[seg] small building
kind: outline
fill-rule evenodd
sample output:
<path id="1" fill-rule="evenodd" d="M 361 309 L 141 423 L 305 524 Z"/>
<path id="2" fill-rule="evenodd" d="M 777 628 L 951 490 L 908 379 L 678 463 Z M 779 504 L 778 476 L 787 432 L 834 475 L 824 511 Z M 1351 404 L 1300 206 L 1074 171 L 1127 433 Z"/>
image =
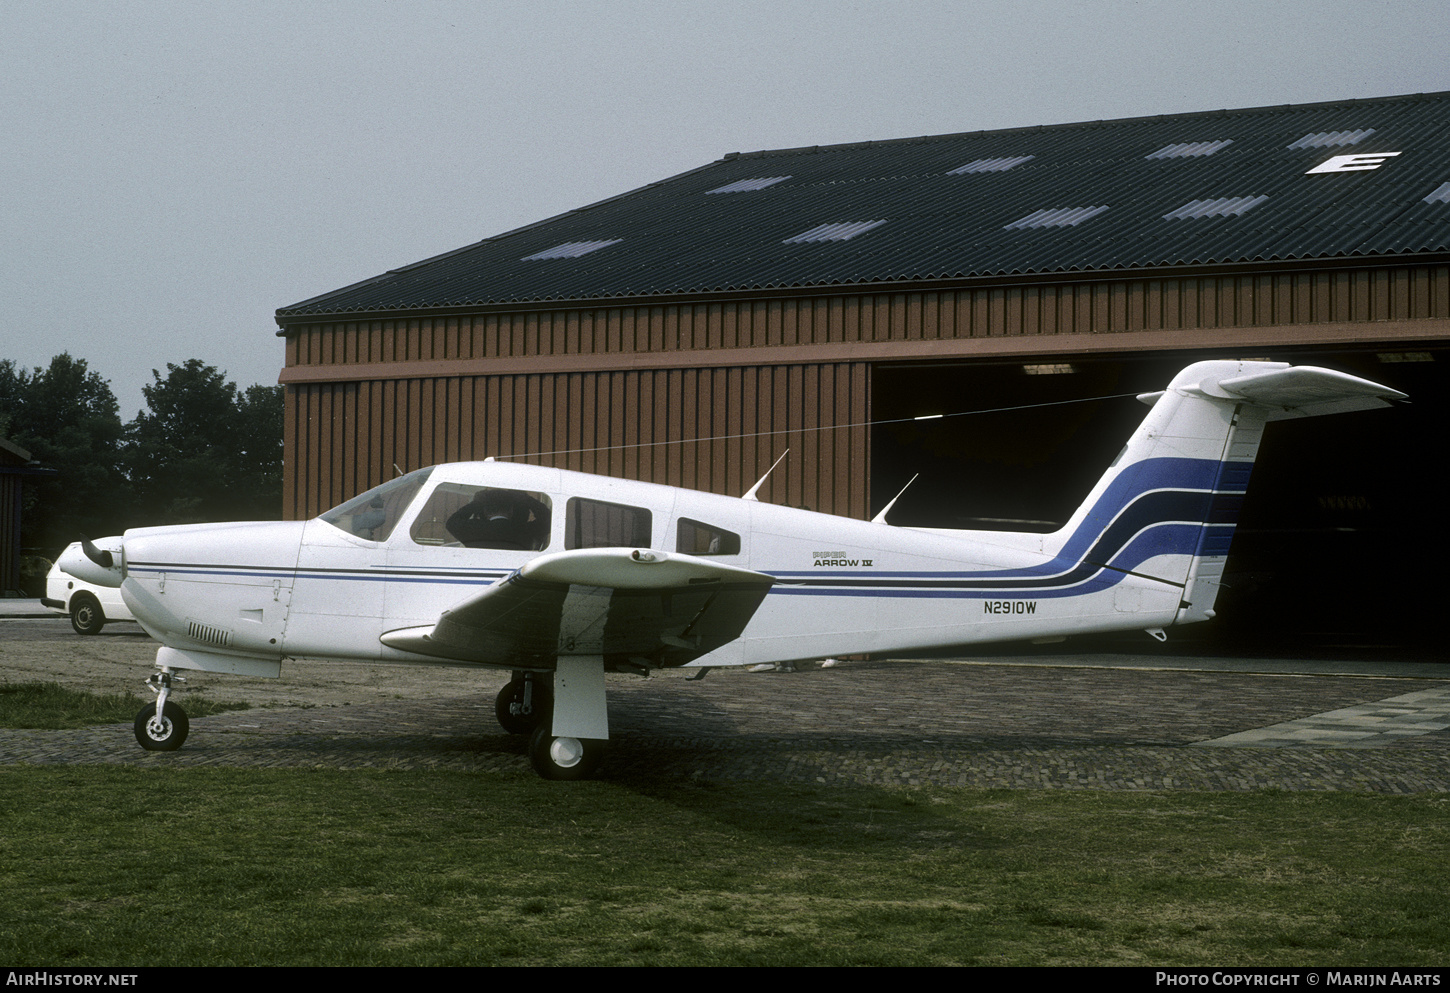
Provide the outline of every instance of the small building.
<path id="1" fill-rule="evenodd" d="M 23 554 L 21 539 L 21 526 L 23 502 L 22 484 L 27 477 L 56 475 L 56 470 L 32 467 L 30 452 L 7 440 L 0 437 L 0 597 L 23 596 L 21 569 Z"/>
<path id="2" fill-rule="evenodd" d="M 496 456 L 740 495 L 788 448 L 761 498 L 861 518 L 881 508 L 915 472 L 922 475 L 893 510 L 892 523 L 1049 529 L 1066 518 L 1142 412 L 1126 396 L 1159 388 L 1177 367 L 1202 356 L 1269 358 L 1331 365 L 1405 390 L 1414 405 L 1304 432 L 1288 427 L 1268 438 L 1235 551 L 1244 617 L 1253 615 L 1253 590 L 1271 589 L 1330 626 L 1395 627 L 1429 606 L 1428 564 L 1444 540 L 1411 529 L 1428 518 L 1427 475 L 1443 445 L 1445 344 L 1450 340 L 1450 92 L 1060 125 L 737 154 L 636 190 L 278 309 L 287 387 L 285 515 L 308 517 L 397 473 L 435 462 Z M 1388 590 L 1341 576 L 1405 575 Z"/>

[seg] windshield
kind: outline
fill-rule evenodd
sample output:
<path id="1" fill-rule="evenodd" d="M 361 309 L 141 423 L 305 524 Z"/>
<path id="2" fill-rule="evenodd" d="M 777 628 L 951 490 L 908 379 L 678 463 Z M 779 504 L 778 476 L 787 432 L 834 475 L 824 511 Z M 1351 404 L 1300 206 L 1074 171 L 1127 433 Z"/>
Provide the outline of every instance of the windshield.
<path id="1" fill-rule="evenodd" d="M 373 541 L 385 541 L 432 472 L 434 467 L 427 467 L 386 482 L 321 515 L 320 519 L 348 533 Z"/>

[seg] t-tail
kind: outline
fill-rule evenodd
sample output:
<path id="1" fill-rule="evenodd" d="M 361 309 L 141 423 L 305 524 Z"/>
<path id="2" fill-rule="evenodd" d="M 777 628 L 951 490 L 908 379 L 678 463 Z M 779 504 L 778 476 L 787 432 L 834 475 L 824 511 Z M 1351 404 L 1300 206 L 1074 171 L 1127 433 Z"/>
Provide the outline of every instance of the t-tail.
<path id="1" fill-rule="evenodd" d="M 1072 564 L 1110 582 L 1113 573 L 1151 579 L 1181 590 L 1175 625 L 1211 619 L 1239 512 L 1266 423 L 1276 420 L 1371 409 L 1405 397 L 1403 393 L 1353 376 L 1316 367 L 1252 361 L 1204 361 L 1183 369 L 1164 391 L 1139 397 L 1153 409 L 1065 527 L 1044 539 L 1044 550 L 1064 565 Z"/>

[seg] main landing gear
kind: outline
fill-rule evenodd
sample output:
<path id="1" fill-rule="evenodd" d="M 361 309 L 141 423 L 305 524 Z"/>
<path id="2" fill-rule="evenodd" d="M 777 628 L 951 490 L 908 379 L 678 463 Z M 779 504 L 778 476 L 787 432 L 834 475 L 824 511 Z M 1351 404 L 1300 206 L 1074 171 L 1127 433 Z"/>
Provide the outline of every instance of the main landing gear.
<path id="1" fill-rule="evenodd" d="M 528 749 L 531 765 L 541 777 L 552 780 L 577 780 L 587 778 L 599 768 L 606 752 L 608 732 L 602 661 L 599 657 L 561 658 L 556 673 L 517 672 L 496 697 L 496 715 L 501 726 L 510 734 L 530 734 Z"/>
<path id="2" fill-rule="evenodd" d="M 529 743 L 529 756 L 532 767 L 542 778 L 563 781 L 587 779 L 602 763 L 607 747 L 607 740 L 552 735 L 549 726 L 541 725 L 534 730 Z"/>
<path id="3" fill-rule="evenodd" d="M 189 729 L 188 717 L 182 707 L 168 699 L 173 687 L 173 681 L 184 682 L 184 678 L 174 676 L 169 667 L 163 667 L 147 679 L 147 684 L 157 695 L 156 705 L 142 708 L 134 720 L 134 733 L 139 744 L 148 751 L 171 751 L 180 748 L 187 736 Z"/>

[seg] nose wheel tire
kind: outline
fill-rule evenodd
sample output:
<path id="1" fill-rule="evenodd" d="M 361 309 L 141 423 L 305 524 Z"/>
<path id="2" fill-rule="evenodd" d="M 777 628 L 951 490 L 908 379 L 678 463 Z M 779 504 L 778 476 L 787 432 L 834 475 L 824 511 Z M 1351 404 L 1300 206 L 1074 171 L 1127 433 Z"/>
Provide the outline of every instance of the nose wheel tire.
<path id="1" fill-rule="evenodd" d="M 541 777 L 552 780 L 579 780 L 587 778 L 597 770 L 603 760 L 607 742 L 601 739 L 585 739 L 552 735 L 548 726 L 542 725 L 535 729 L 529 745 L 529 755 L 532 766 Z"/>
<path id="2" fill-rule="evenodd" d="M 137 715 L 134 722 L 134 731 L 138 743 L 147 751 L 171 751 L 180 748 L 187 736 L 189 728 L 189 721 L 183 708 L 169 700 L 164 706 L 162 716 L 158 721 L 154 705 L 143 708 Z"/>

